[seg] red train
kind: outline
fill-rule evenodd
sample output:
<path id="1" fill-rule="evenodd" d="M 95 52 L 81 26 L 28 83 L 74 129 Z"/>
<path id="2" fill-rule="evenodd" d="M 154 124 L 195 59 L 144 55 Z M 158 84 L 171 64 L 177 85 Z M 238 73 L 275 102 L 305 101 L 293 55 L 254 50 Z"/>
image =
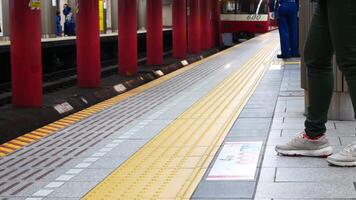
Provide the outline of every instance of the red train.
<path id="1" fill-rule="evenodd" d="M 252 37 L 256 34 L 265 33 L 276 28 L 276 24 L 275 20 L 271 20 L 269 16 L 268 0 L 221 0 L 221 18 L 222 32 L 224 35 L 224 37 L 239 38 L 248 38 Z"/>

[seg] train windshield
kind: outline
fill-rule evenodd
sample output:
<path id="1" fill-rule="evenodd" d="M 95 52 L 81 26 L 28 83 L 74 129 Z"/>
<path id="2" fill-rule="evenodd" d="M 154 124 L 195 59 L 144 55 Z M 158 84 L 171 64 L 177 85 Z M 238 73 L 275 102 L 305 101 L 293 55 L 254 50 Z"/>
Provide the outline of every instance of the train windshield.
<path id="1" fill-rule="evenodd" d="M 267 0 L 222 0 L 221 5 L 221 14 L 267 14 Z"/>

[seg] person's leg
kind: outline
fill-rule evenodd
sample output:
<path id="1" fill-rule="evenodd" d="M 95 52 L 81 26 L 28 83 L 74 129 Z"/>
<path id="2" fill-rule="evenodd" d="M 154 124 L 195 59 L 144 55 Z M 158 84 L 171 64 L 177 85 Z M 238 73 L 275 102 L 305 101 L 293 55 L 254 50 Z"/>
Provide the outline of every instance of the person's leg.
<path id="1" fill-rule="evenodd" d="M 332 153 L 332 149 L 324 134 L 326 130 L 325 125 L 327 118 L 327 114 L 333 90 L 333 73 L 331 61 L 333 49 L 329 32 L 328 20 L 326 10 L 326 5 L 325 1 L 320 1 L 319 5 L 314 15 L 307 40 L 304 55 L 307 67 L 309 100 L 308 115 L 305 125 L 306 126 L 305 133 L 303 132 L 286 144 L 282 145 L 277 145 L 275 149 L 279 153 L 283 155 L 321 156 L 327 156 Z"/>
<path id="2" fill-rule="evenodd" d="M 340 0 L 336 2 L 334 1 L 328 1 L 328 9 L 330 25 L 332 39 L 335 50 L 336 58 L 338 66 L 345 76 L 346 80 L 348 84 L 350 93 L 354 108 L 356 108 L 356 0 Z"/>
<path id="3" fill-rule="evenodd" d="M 289 28 L 287 18 L 288 17 L 287 10 L 285 6 L 281 6 L 279 9 L 279 17 L 278 21 L 279 25 L 278 24 L 280 37 L 281 53 L 281 58 L 287 58 L 291 56 L 290 53 L 289 31 Z"/>
<path id="4" fill-rule="evenodd" d="M 294 57 L 299 57 L 298 40 L 298 26 L 297 5 L 294 3 L 290 3 L 289 7 L 289 12 L 290 14 L 288 18 L 289 31 L 289 35 L 291 52 L 291 56 Z"/>
<path id="5" fill-rule="evenodd" d="M 305 62 L 307 67 L 308 85 L 309 103 L 307 120 L 305 122 L 305 133 L 311 138 L 316 138 L 324 134 L 326 131 L 325 123 L 327 122 L 327 115 L 332 97 L 334 84 L 332 62 L 333 48 L 330 35 L 326 1 L 319 1 L 317 10 L 315 12 L 309 32 L 305 48 L 304 55 Z"/>
<path id="6" fill-rule="evenodd" d="M 328 9 L 328 14 L 332 40 L 334 45 L 337 62 L 338 66 L 345 76 L 348 85 L 354 109 L 356 106 L 356 19 L 356 0 L 341 0 L 337 1 L 329 0 L 327 5 Z M 356 166 L 356 142 L 344 148 L 341 152 L 328 157 L 328 161 L 332 164 L 340 166 Z"/>

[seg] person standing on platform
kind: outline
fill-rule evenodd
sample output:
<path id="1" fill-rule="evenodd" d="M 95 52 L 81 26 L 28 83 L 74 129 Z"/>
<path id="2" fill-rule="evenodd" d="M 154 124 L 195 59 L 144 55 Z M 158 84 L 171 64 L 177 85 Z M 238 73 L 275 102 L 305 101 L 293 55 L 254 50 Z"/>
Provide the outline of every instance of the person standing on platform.
<path id="1" fill-rule="evenodd" d="M 337 63 L 340 69 L 343 73 L 347 81 L 354 110 L 356 110 L 356 19 L 356 0 L 318 0 L 317 5 L 310 28 L 305 47 L 304 58 L 307 68 L 309 99 L 308 115 L 305 124 L 305 130 L 285 145 L 277 145 L 276 150 L 279 154 L 286 155 L 294 155 L 323 157 L 328 156 L 327 161 L 333 165 L 342 166 L 356 166 L 356 141 L 347 146 L 338 153 L 331 156 L 332 149 L 325 135 L 326 129 L 327 116 L 333 93 L 334 79 L 332 60 L 333 55 L 335 54 Z"/>
<path id="2" fill-rule="evenodd" d="M 60 37 L 62 34 L 62 33 L 61 18 L 60 13 L 58 10 L 56 13 L 56 36 Z"/>
<path id="3" fill-rule="evenodd" d="M 298 42 L 298 16 L 299 0 L 269 0 L 269 7 L 271 14 L 271 19 L 276 18 L 278 21 L 279 31 L 280 35 L 281 51 L 282 53 L 276 57 L 283 59 L 287 59 L 293 57 L 300 57 L 299 53 Z"/>
<path id="4" fill-rule="evenodd" d="M 74 36 L 75 34 L 75 26 L 73 14 L 71 7 L 67 4 L 64 4 L 64 6 L 63 13 L 65 17 L 64 30 L 64 34 L 68 36 Z"/>

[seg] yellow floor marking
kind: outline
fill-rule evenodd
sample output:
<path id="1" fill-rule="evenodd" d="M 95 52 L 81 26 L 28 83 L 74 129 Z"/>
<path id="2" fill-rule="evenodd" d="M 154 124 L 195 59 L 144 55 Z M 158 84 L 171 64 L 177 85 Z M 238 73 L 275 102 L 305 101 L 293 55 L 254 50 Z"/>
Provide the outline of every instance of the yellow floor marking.
<path id="1" fill-rule="evenodd" d="M 22 136 L 13 140 L 19 140 L 23 142 L 28 144 L 33 142 L 35 140 L 27 138 L 26 138 Z"/>
<path id="2" fill-rule="evenodd" d="M 94 114 L 112 106 L 133 96 L 156 86 L 181 74 L 185 72 L 195 68 L 202 63 L 210 60 L 218 56 L 223 55 L 228 52 L 225 50 L 211 56 L 203 59 L 194 63 L 177 70 L 171 73 L 154 80 L 143 85 L 121 94 L 99 103 L 88 108 L 84 110 L 71 115 L 52 123 L 59 123 L 64 125 L 63 129 L 64 128 L 69 126 L 77 122 Z M 47 135 L 43 136 L 43 137 L 31 136 L 28 134 L 26 134 L 27 140 L 31 140 L 28 145 L 39 140 Z M 97 108 L 101 108 L 95 112 L 90 112 L 84 113 L 90 109 L 95 109 Z M 239 48 L 246 44 L 242 43 L 233 48 Z M 59 130 L 59 129 L 48 134 L 49 135 L 54 133 Z M 8 152 L 8 154 L 13 152 L 16 150 Z M 0 155 L 1 158 L 4 155 Z M 19 136 L 22 137 L 24 136 Z"/>
<path id="3" fill-rule="evenodd" d="M 12 140 L 12 141 L 8 143 L 12 143 L 21 147 L 22 147 L 28 144 L 28 143 L 22 141 L 17 139 L 14 139 L 16 140 Z"/>
<path id="4" fill-rule="evenodd" d="M 55 122 L 52 124 L 56 125 L 61 128 L 67 127 L 70 123 L 66 123 L 60 120 L 60 121 Z"/>
<path id="5" fill-rule="evenodd" d="M 268 66 L 270 60 L 275 51 L 275 40 L 269 40 L 267 45 L 241 67 L 232 75 L 226 79 L 215 88 L 186 111 L 154 138 L 123 164 L 95 188 L 86 195 L 83 199 L 88 200 L 95 199 L 189 199 L 205 172 L 209 163 L 210 163 L 229 130 L 257 86 Z"/>
<path id="6" fill-rule="evenodd" d="M 13 151 L 14 150 L 1 146 L 0 147 L 0 151 L 9 153 Z"/>
<path id="7" fill-rule="evenodd" d="M 34 142 L 35 141 L 36 141 L 34 138 L 28 137 L 28 134 L 25 135 L 18 138 L 19 139 L 24 140 L 29 142 L 30 143 Z"/>
<path id="8" fill-rule="evenodd" d="M 3 144 L 2 147 L 10 149 L 17 149 L 21 147 L 13 144 L 7 143 L 5 144 Z"/>
<path id="9" fill-rule="evenodd" d="M 67 125 L 70 124 L 74 123 L 76 120 L 69 120 L 67 117 L 58 121 L 63 122 L 67 124 Z"/>
<path id="10" fill-rule="evenodd" d="M 301 61 L 287 61 L 285 62 L 284 63 L 284 64 L 289 65 L 297 65 L 301 64 Z"/>
<path id="11" fill-rule="evenodd" d="M 42 137 L 35 135 L 31 133 L 27 134 L 25 136 L 30 138 L 35 139 L 37 140 L 42 138 Z"/>
<path id="12" fill-rule="evenodd" d="M 58 129 L 62 129 L 62 128 L 66 127 L 66 124 L 63 124 L 59 122 L 55 122 L 55 123 L 50 124 L 47 126 L 55 128 L 58 130 Z"/>
<path id="13" fill-rule="evenodd" d="M 30 133 L 30 135 L 41 136 L 46 136 L 53 131 L 43 129 L 42 127 L 41 129 L 39 129 Z"/>
<path id="14" fill-rule="evenodd" d="M 52 126 L 51 125 L 51 124 L 48 125 L 43 127 L 37 130 L 38 131 L 40 131 L 46 133 L 53 133 L 51 132 L 56 131 L 59 129 Z"/>

